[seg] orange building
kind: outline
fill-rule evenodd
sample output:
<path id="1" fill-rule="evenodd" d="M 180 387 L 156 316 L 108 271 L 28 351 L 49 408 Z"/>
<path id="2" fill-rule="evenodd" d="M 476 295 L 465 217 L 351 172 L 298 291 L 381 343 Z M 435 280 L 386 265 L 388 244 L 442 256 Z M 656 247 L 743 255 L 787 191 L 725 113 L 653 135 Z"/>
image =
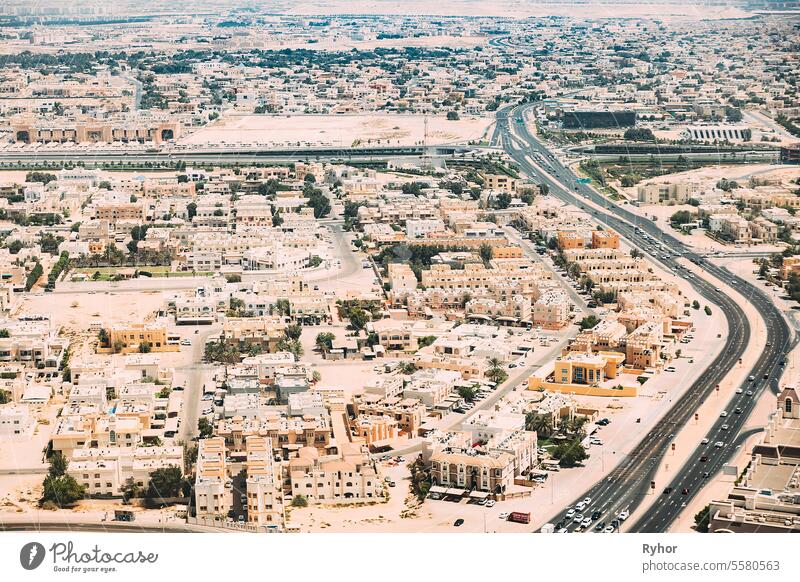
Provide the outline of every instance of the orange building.
<path id="1" fill-rule="evenodd" d="M 604 230 L 596 230 L 592 232 L 592 248 L 597 249 L 619 249 L 619 235 L 613 232 Z"/>
<path id="2" fill-rule="evenodd" d="M 584 236 L 579 233 L 568 231 L 557 231 L 557 241 L 558 245 L 561 250 L 578 249 L 586 248 L 586 241 Z"/>

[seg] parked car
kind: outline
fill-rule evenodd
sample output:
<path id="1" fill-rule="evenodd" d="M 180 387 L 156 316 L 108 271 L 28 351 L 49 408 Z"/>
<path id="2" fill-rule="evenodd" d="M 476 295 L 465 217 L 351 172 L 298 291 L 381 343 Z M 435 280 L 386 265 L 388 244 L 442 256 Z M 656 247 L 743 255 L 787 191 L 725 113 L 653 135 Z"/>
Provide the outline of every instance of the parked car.
<path id="1" fill-rule="evenodd" d="M 464 524 L 464 520 L 460 518 L 456 520 L 455 521 L 453 525 L 455 526 L 453 527 L 459 527 Z"/>

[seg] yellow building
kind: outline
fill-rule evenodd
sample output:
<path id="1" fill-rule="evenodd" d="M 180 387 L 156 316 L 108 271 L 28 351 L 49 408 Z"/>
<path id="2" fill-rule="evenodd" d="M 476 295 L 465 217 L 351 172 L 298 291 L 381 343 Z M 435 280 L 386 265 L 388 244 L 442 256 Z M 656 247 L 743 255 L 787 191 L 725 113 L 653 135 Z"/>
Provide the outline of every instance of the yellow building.
<path id="1" fill-rule="evenodd" d="M 637 396 L 637 386 L 610 385 L 602 386 L 607 381 L 618 377 L 622 370 L 622 365 L 625 360 L 625 354 L 613 352 L 570 352 L 556 359 L 551 369 L 547 367 L 542 367 L 529 377 L 529 390 L 548 390 L 557 392 L 596 396 L 627 397 Z"/>
<path id="2" fill-rule="evenodd" d="M 114 352 L 127 353 L 138 352 L 143 344 L 149 344 L 149 350 L 153 352 L 164 352 L 179 351 L 180 345 L 168 345 L 166 327 L 144 324 L 131 324 L 123 326 L 115 326 L 107 330 L 108 343 L 99 343 L 97 349 L 97 353 L 110 353 Z"/>

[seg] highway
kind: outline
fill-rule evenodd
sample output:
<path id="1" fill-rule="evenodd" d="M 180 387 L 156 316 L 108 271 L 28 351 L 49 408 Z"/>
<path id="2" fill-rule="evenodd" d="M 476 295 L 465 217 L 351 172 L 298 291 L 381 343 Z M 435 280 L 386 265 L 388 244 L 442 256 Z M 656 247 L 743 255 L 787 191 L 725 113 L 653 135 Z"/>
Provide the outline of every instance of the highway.
<path id="1" fill-rule="evenodd" d="M 577 176 L 567 168 L 540 142 L 528 132 L 523 119 L 524 111 L 535 104 L 527 104 L 498 111 L 497 128 L 506 151 L 525 173 L 548 185 L 551 194 L 567 203 L 584 207 L 581 198 L 590 200 L 605 210 L 586 209 L 598 222 L 615 230 L 632 244 L 672 271 L 682 274 L 700 295 L 721 309 L 728 322 L 729 330 L 724 347 L 708 368 L 707 373 L 700 377 L 605 478 L 596 483 L 576 499 L 575 503 L 586 498 L 591 500 L 582 512 L 586 517 L 598 511 L 603 515 L 592 521 L 585 531 L 593 531 L 597 522 L 609 522 L 622 510 L 632 511 L 649 495 L 659 495 L 652 506 L 630 531 L 665 532 L 692 497 L 697 494 L 706 479 L 718 472 L 741 444 L 737 436 L 762 392 L 769 389 L 776 393 L 784 356 L 795 341 L 786 320 L 767 295 L 752 285 L 694 252 L 670 234 L 662 232 L 655 223 L 640 217 L 612 202 L 587 185 L 576 183 Z M 676 432 L 694 417 L 695 412 L 732 368 L 737 365 L 749 342 L 751 329 L 743 311 L 737 303 L 705 280 L 695 276 L 677 261 L 681 257 L 688 259 L 709 274 L 742 293 L 755 307 L 766 323 L 767 346 L 750 373 L 754 380 L 731 399 L 726 408 L 727 416 L 718 420 L 706 436 L 708 443 L 699 445 L 671 483 L 656 484 L 657 490 L 651 491 L 651 481 Z M 565 508 L 550 520 L 568 531 L 578 530 L 577 523 L 567 518 Z M 671 493 L 662 495 L 660 488 L 672 487 Z M 704 462 L 699 461 L 704 455 L 709 459 Z"/>
<path id="2" fill-rule="evenodd" d="M 195 533 L 206 531 L 201 528 L 193 528 L 183 523 L 177 522 L 162 525 L 156 524 L 138 525 L 134 523 L 115 522 L 95 523 L 66 521 L 62 522 L 39 522 L 31 521 L 25 522 L 16 522 L 0 523 L 0 531 L 9 532 L 60 532 L 79 533 L 86 532 L 109 533 Z"/>

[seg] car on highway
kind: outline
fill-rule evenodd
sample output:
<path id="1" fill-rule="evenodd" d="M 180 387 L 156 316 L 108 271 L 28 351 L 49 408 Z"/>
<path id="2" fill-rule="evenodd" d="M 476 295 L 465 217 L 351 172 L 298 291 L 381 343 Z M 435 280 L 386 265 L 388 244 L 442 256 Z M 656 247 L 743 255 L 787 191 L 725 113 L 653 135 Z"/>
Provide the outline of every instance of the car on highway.
<path id="1" fill-rule="evenodd" d="M 603 533 L 612 533 L 616 531 L 616 528 L 610 524 L 603 529 Z"/>
<path id="2" fill-rule="evenodd" d="M 592 522 L 591 518 L 588 517 L 581 521 L 581 527 L 585 528 L 590 526 Z"/>
<path id="3" fill-rule="evenodd" d="M 578 511 L 582 511 L 586 506 L 586 503 L 582 501 L 575 505 L 575 509 Z"/>
<path id="4" fill-rule="evenodd" d="M 667 495 L 673 492 L 673 487 L 667 487 L 663 490 L 663 494 L 666 495 Z"/>
<path id="5" fill-rule="evenodd" d="M 727 424 L 723 424 L 722 426 L 721 424 L 720 430 L 725 431 L 727 431 L 729 429 L 729 425 Z"/>
<path id="6" fill-rule="evenodd" d="M 584 519 L 584 515 L 580 513 L 576 513 L 578 514 L 575 514 L 572 521 L 578 523 L 582 522 Z"/>
<path id="7" fill-rule="evenodd" d="M 605 522 L 600 522 L 595 526 L 594 530 L 600 532 L 604 530 L 606 526 Z"/>
<path id="8" fill-rule="evenodd" d="M 587 497 L 583 499 L 582 503 L 586 506 L 587 506 L 591 503 L 592 499 L 591 497 Z"/>
<path id="9" fill-rule="evenodd" d="M 621 522 L 626 520 L 630 515 L 630 512 L 627 510 L 623 510 L 617 515 L 617 519 Z"/>
<path id="10" fill-rule="evenodd" d="M 702 455 L 699 459 L 700 462 L 707 462 L 708 460 L 708 456 L 706 455 Z"/>
<path id="11" fill-rule="evenodd" d="M 702 474 L 702 478 L 705 479 L 709 478 L 710 474 L 709 472 L 703 472 Z"/>
<path id="12" fill-rule="evenodd" d="M 598 520 L 602 516 L 602 512 L 600 511 L 596 511 L 592 513 L 591 518 L 594 521 Z"/>
<path id="13" fill-rule="evenodd" d="M 685 487 L 684 487 L 681 492 L 682 495 L 688 495 L 689 493 L 689 489 Z"/>
<path id="14" fill-rule="evenodd" d="M 708 438 L 704 438 L 701 440 L 701 444 L 704 445 L 709 443 L 709 439 Z"/>
<path id="15" fill-rule="evenodd" d="M 736 390 L 736 394 L 742 394 L 744 392 L 743 389 L 740 388 Z"/>
<path id="16" fill-rule="evenodd" d="M 728 412 L 724 410 L 720 413 L 720 417 L 727 417 L 728 413 Z"/>
<path id="17" fill-rule="evenodd" d="M 720 448 L 724 447 L 724 442 L 720 441 L 716 441 L 714 445 L 716 448 Z"/>
<path id="18" fill-rule="evenodd" d="M 733 413 L 740 414 L 744 411 L 743 410 L 741 407 L 736 407 Z"/>
<path id="19" fill-rule="evenodd" d="M 751 390 L 747 390 L 745 393 L 746 395 L 751 396 L 753 395 L 753 391 Z"/>
<path id="20" fill-rule="evenodd" d="M 575 515 L 576 511 L 574 508 L 569 508 L 566 513 L 565 515 L 567 518 L 571 518 Z"/>

